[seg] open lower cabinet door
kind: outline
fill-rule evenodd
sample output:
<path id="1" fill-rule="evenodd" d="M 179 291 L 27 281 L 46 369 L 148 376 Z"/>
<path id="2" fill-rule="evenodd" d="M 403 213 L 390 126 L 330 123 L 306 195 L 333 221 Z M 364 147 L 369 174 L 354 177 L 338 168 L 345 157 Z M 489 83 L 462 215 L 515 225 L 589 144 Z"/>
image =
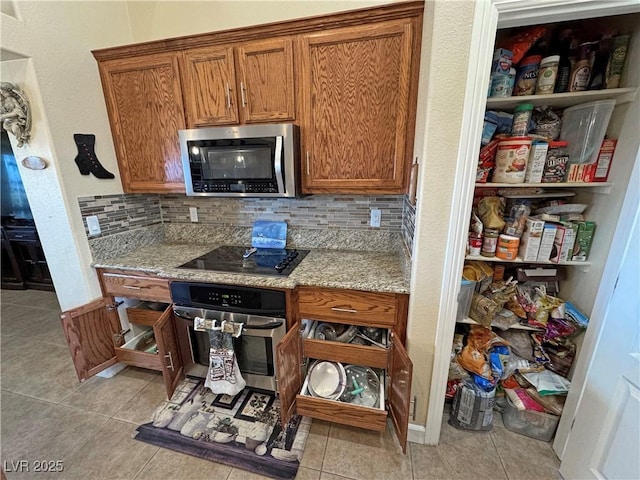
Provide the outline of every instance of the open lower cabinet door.
<path id="1" fill-rule="evenodd" d="M 163 367 L 162 371 L 167 394 L 167 398 L 171 398 L 177 385 L 184 377 L 184 369 L 174 327 L 172 308 L 168 308 L 162 315 L 155 324 L 153 328 L 159 355 L 161 356 Z"/>
<path id="2" fill-rule="evenodd" d="M 295 402 L 297 394 L 299 393 L 303 382 L 301 367 L 302 357 L 302 340 L 298 324 L 294 324 L 276 348 L 276 369 L 277 387 L 281 411 L 281 423 L 284 428 L 295 411 Z"/>
<path id="3" fill-rule="evenodd" d="M 388 408 L 392 418 L 400 444 L 403 448 L 403 452 L 406 453 L 411 395 L 411 391 L 413 364 L 404 346 L 398 341 L 397 337 L 393 336 L 390 349 L 388 374 L 390 378 L 390 387 L 388 391 Z"/>
<path id="4" fill-rule="evenodd" d="M 62 313 L 61 318 L 63 330 L 69 347 L 79 381 L 85 380 L 116 363 L 116 359 L 113 340 L 113 335 L 120 331 L 120 323 L 117 310 L 109 308 L 107 299 L 101 298 L 92 302 Z"/>

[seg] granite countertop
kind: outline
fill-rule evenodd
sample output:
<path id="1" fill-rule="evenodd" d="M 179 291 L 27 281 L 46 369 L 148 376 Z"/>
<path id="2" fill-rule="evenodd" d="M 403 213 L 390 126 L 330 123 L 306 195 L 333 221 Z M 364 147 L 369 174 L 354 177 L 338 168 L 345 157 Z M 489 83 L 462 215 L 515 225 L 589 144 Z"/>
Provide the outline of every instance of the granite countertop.
<path id="1" fill-rule="evenodd" d="M 186 280 L 262 287 L 291 288 L 301 285 L 360 290 L 378 292 L 409 293 L 409 284 L 403 271 L 401 253 L 394 252 L 321 249 L 313 249 L 288 277 L 221 273 L 176 268 L 180 265 L 222 245 L 218 243 L 200 244 L 162 242 L 134 249 L 131 252 L 94 262 L 93 266 L 97 268 L 112 268 L 151 273 L 159 277 Z"/>

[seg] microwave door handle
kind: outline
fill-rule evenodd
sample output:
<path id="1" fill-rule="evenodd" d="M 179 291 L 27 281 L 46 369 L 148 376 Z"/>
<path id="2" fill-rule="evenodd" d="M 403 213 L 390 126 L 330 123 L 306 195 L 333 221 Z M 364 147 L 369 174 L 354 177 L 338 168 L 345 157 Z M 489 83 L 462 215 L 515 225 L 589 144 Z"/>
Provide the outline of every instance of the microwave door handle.
<path id="1" fill-rule="evenodd" d="M 283 136 L 277 136 L 276 139 L 275 155 L 274 166 L 276 178 L 278 189 L 278 193 L 286 193 L 283 180 L 282 162 Z"/>

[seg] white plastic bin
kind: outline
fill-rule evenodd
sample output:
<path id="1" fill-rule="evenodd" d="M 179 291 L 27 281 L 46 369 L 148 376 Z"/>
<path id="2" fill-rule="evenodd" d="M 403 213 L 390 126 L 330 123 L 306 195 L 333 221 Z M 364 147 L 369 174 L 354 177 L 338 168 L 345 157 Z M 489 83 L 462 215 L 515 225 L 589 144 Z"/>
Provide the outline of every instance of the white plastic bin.
<path id="1" fill-rule="evenodd" d="M 615 100 L 602 100 L 573 106 L 564 110 L 560 139 L 568 141 L 569 164 L 584 163 L 596 163 L 598 153 L 605 135 L 615 104 Z"/>

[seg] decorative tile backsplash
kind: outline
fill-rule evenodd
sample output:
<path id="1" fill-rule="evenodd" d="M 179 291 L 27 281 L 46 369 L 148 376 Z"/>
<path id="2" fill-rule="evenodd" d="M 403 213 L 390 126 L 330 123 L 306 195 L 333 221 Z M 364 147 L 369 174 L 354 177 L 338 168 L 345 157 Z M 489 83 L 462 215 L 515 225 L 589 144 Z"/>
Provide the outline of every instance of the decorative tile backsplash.
<path id="1" fill-rule="evenodd" d="M 332 231 L 344 230 L 366 232 L 381 238 L 385 246 L 390 240 L 382 233 L 401 234 L 409 253 L 413 242 L 415 208 L 409 204 L 406 195 L 386 196 L 356 196 L 350 195 L 314 196 L 292 199 L 271 199 L 261 198 L 251 199 L 186 197 L 181 195 L 159 195 L 126 194 L 108 196 L 82 197 L 78 199 L 83 220 L 90 215 L 97 215 L 102 232 L 89 238 L 93 239 L 157 224 L 188 224 L 192 226 L 220 226 L 251 227 L 255 219 L 285 220 L 293 230 L 318 229 Z M 381 225 L 378 229 L 369 226 L 371 208 L 381 209 Z M 193 206 L 198 208 L 198 223 L 191 223 L 188 209 Z"/>
<path id="2" fill-rule="evenodd" d="M 89 238 L 86 220 L 86 216 L 97 215 L 102 234 L 89 236 L 91 238 L 97 238 L 127 231 L 131 229 L 162 223 L 160 204 L 160 197 L 157 195 L 135 194 L 79 197 L 78 201 L 85 228 L 85 232 Z"/>
<path id="3" fill-rule="evenodd" d="M 410 203 L 408 195 L 404 195 L 403 212 L 402 237 L 410 255 L 412 253 L 413 241 L 415 229 L 415 221 L 416 207 Z"/>
<path id="4" fill-rule="evenodd" d="M 311 229 L 352 229 L 401 231 L 403 218 L 403 196 L 354 196 L 348 195 L 324 196 L 314 196 L 292 199 L 281 199 L 255 198 L 249 199 L 188 197 L 176 195 L 161 196 L 162 215 L 164 223 L 190 223 L 189 207 L 197 207 L 199 223 L 207 225 L 251 226 L 256 219 L 279 220 L 286 221 L 290 226 Z M 381 228 L 369 227 L 370 211 L 373 207 L 381 210 Z"/>

